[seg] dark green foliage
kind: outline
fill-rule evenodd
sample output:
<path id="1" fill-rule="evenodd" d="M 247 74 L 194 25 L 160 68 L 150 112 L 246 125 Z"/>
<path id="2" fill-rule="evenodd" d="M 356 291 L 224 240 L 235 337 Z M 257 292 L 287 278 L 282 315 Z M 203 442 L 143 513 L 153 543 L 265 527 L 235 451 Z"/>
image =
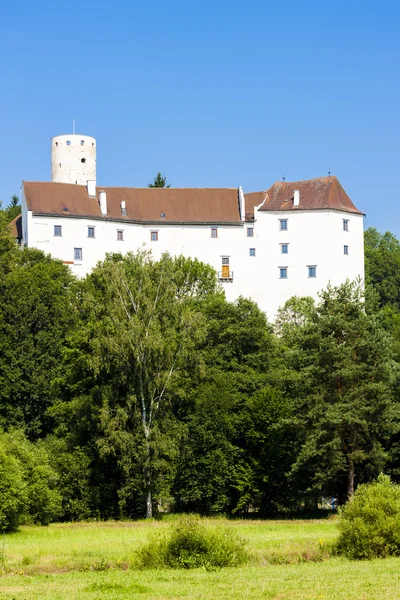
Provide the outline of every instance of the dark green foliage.
<path id="1" fill-rule="evenodd" d="M 165 536 L 152 537 L 137 553 L 137 567 L 145 569 L 161 569 L 165 568 L 178 569 L 204 568 L 211 569 L 237 566 L 247 561 L 249 557 L 245 549 L 245 541 L 227 529 L 212 529 L 203 524 L 199 519 L 193 516 L 188 516 L 179 520 Z"/>
<path id="2" fill-rule="evenodd" d="M 68 267 L 37 250 L 31 249 L 20 250 L 15 247 L 8 250 L 9 258 L 7 270 L 0 282 L 0 423 L 5 429 L 11 426 L 24 427 L 32 439 L 42 436 L 49 431 L 50 424 L 45 413 L 54 401 L 53 388 L 54 381 L 62 371 L 62 350 L 68 333 L 74 321 L 74 313 L 70 299 L 70 289 L 73 279 Z"/>
<path id="3" fill-rule="evenodd" d="M 59 517 L 61 506 L 61 497 L 57 489 L 58 483 L 57 475 L 50 465 L 48 455 L 44 448 L 40 445 L 29 442 L 21 431 L 12 431 L 11 433 L 0 433 L 0 531 L 11 531 L 17 529 L 20 523 L 30 523 L 46 525 Z"/>
<path id="4" fill-rule="evenodd" d="M 9 203 L 5 208 L 1 208 L 2 204 L 0 200 L 0 220 L 4 220 L 8 225 L 16 217 L 21 213 L 21 207 L 19 203 L 19 199 L 17 195 L 13 195 Z"/>
<path id="5" fill-rule="evenodd" d="M 373 228 L 368 228 L 365 233 L 365 261 L 366 281 L 368 285 L 372 286 L 377 295 L 378 301 L 381 307 L 389 306 L 400 313 L 400 242 L 392 233 L 388 232 L 382 234 Z"/>
<path id="6" fill-rule="evenodd" d="M 356 491 L 354 496 L 341 511 L 339 526 L 340 534 L 336 546 L 336 552 L 344 555 L 351 559 L 364 559 L 381 558 L 400 555 L 400 486 L 393 484 L 388 476 L 380 475 L 375 482 L 360 485 Z"/>
<path id="7" fill-rule="evenodd" d="M 162 176 L 160 172 L 158 172 L 152 183 L 149 183 L 148 186 L 150 188 L 167 188 L 171 187 L 171 184 L 166 184 L 167 177 L 162 177 Z"/>
<path id="8" fill-rule="evenodd" d="M 21 464 L 8 450 L 3 438 L 0 436 L 0 532 L 12 531 L 17 529 L 22 519 L 26 506 L 26 484 L 24 480 L 23 471 Z"/>

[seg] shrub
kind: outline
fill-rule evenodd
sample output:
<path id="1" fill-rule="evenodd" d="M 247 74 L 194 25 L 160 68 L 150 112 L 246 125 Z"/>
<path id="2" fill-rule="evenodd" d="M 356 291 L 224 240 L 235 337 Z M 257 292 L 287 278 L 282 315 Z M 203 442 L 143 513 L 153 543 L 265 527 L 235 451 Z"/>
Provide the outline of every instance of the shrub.
<path id="1" fill-rule="evenodd" d="M 47 525 L 59 516 L 61 508 L 61 497 L 57 489 L 58 480 L 56 472 L 50 467 L 48 455 L 44 447 L 39 443 L 35 444 L 28 441 L 23 432 L 16 430 L 2 435 L 2 439 L 7 452 L 19 462 L 26 493 L 24 512 L 20 522 Z"/>
<path id="2" fill-rule="evenodd" d="M 0 438 L 0 533 L 16 530 L 20 522 L 26 507 L 26 486 L 23 477 L 23 471 L 19 462 L 12 456 L 7 451 L 2 440 Z"/>
<path id="3" fill-rule="evenodd" d="M 356 491 L 354 496 L 341 511 L 339 525 L 340 535 L 335 547 L 335 551 L 352 559 L 369 559 L 396 555 L 400 555 L 400 486 L 393 484 L 388 476 L 380 475 L 376 482 L 360 485 Z"/>
<path id="4" fill-rule="evenodd" d="M 167 535 L 157 537 L 153 536 L 136 554 L 138 568 L 162 568 L 185 569 L 202 567 L 208 569 L 240 565 L 248 559 L 248 555 L 244 547 L 246 542 L 230 531 L 226 529 L 213 530 L 206 527 L 201 521 L 199 517 L 189 516 L 181 519 L 172 527 Z"/>

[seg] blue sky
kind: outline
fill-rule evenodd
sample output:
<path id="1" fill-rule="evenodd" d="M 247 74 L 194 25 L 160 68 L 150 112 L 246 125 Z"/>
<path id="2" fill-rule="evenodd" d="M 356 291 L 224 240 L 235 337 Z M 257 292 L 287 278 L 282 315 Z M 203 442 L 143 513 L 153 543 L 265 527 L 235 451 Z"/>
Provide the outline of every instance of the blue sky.
<path id="1" fill-rule="evenodd" d="M 0 197 L 6 205 L 11 195 L 19 191 L 21 180 L 50 180 L 50 137 L 72 131 L 72 118 L 76 119 L 76 131 L 97 137 L 98 182 L 103 185 L 146 186 L 160 170 L 174 186 L 235 187 L 241 184 L 245 191 L 264 190 L 285 174 L 287 182 L 335 173 L 358 208 L 367 213 L 366 225 L 400 234 L 400 188 L 398 184 L 400 123 L 400 3 L 389 1 L 257 1 L 194 0 L 93 2 L 71 0 L 58 2 L 21 0 L 14 3 L 2 3 L 0 10 L 0 110 L 2 126 L 0 140 Z"/>

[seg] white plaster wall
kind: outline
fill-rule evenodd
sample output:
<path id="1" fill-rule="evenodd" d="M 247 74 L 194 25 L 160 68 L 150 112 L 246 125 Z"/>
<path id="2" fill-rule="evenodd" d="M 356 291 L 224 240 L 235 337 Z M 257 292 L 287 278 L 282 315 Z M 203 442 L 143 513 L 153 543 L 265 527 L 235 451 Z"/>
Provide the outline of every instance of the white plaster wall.
<path id="1" fill-rule="evenodd" d="M 51 141 L 52 182 L 68 183 L 82 185 L 86 185 L 88 180 L 96 180 L 96 139 L 90 136 L 74 134 L 66 134 L 53 137 Z M 69 140 L 70 144 L 66 145 Z M 80 144 L 83 140 L 83 145 Z M 81 162 L 84 158 L 84 163 Z"/>
<path id="2" fill-rule="evenodd" d="M 211 238 L 211 227 L 205 225 L 185 226 L 162 224 L 155 226 L 113 222 L 102 219 L 80 219 L 69 217 L 51 217 L 33 216 L 30 224 L 29 245 L 50 253 L 55 257 L 70 263 L 72 271 L 79 276 L 86 275 L 107 252 L 119 252 L 124 253 L 142 248 L 150 249 L 157 260 L 163 252 L 194 257 L 213 266 L 217 272 L 222 272 L 222 256 L 229 257 L 233 280 L 222 282 L 228 299 L 232 301 L 241 295 L 253 298 L 272 321 L 277 310 L 292 295 L 317 297 L 317 293 L 330 282 L 334 285 L 364 275 L 363 250 L 363 216 L 333 211 L 296 211 L 295 213 L 259 212 L 255 223 L 236 226 L 218 226 L 218 238 Z M 317 265 L 317 278 L 308 278 L 308 265 Z M 74 247 L 82 248 L 82 262 L 74 262 Z M 279 279 L 279 269 L 282 265 L 288 267 L 288 279 Z M 279 231 L 279 218 L 288 219 L 288 231 Z M 281 243 L 289 244 L 289 255 L 280 255 Z M 54 237 L 54 225 L 62 225 L 62 237 Z M 158 241 L 152 242 L 150 238 L 151 231 L 158 231 Z M 95 238 L 88 238 L 88 226 L 95 228 Z M 254 238 L 247 237 L 247 227 L 254 227 Z M 117 230 L 123 230 L 124 241 L 117 241 Z M 343 219 L 349 220 L 349 231 L 343 231 Z M 349 256 L 344 256 L 343 245 L 349 246 Z M 256 248 L 256 257 L 250 256 L 250 248 Z"/>

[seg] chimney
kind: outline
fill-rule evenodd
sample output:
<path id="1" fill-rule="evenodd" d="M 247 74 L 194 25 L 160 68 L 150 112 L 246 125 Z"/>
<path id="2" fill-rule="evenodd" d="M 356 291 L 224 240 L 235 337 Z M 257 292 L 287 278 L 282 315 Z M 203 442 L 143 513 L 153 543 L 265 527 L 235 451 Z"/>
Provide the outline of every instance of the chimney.
<path id="1" fill-rule="evenodd" d="M 294 193 L 294 200 L 293 205 L 295 206 L 299 206 L 300 202 L 300 192 L 299 190 L 295 190 Z"/>
<path id="2" fill-rule="evenodd" d="M 94 180 L 88 180 L 87 183 L 87 192 L 90 198 L 91 197 L 96 197 L 96 181 Z"/>
<path id="3" fill-rule="evenodd" d="M 104 191 L 100 191 L 99 194 L 99 200 L 100 208 L 102 215 L 107 215 L 107 203 L 106 192 Z"/>

